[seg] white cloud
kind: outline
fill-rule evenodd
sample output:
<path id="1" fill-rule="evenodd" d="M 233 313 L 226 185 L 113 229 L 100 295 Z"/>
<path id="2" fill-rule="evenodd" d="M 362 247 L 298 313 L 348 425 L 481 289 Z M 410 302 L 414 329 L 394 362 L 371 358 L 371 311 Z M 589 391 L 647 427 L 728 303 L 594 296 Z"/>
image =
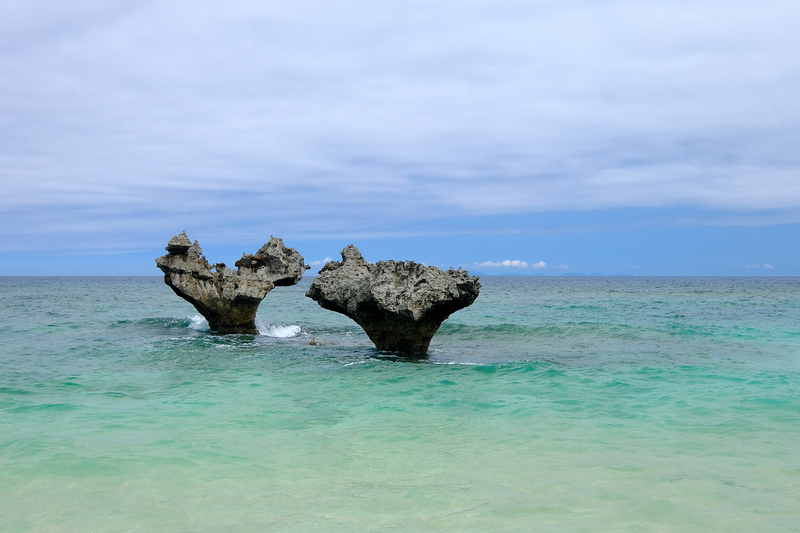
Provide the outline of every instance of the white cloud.
<path id="1" fill-rule="evenodd" d="M 488 267 L 492 268 L 501 267 L 528 268 L 528 263 L 523 261 L 517 260 L 504 260 L 506 261 L 498 262 L 489 261 L 478 263 L 477 261 L 474 265 L 481 267 Z"/>
<path id="2" fill-rule="evenodd" d="M 326 264 L 331 261 L 332 261 L 332 258 L 328 257 L 326 257 L 322 260 L 317 260 L 309 263 L 309 266 L 316 267 L 316 266 L 320 266 Z"/>
<path id="3" fill-rule="evenodd" d="M 502 267 L 523 268 L 532 268 L 537 269 L 547 267 L 546 263 L 542 261 L 530 264 L 524 261 L 518 260 L 505 260 L 498 262 L 489 261 L 481 262 L 476 262 L 474 266 L 482 267 L 497 268 Z"/>
<path id="4" fill-rule="evenodd" d="M 773 265 L 766 263 L 762 264 L 753 264 L 745 265 L 745 268 L 752 269 L 757 269 L 761 268 L 768 269 L 773 269 L 774 267 Z"/>

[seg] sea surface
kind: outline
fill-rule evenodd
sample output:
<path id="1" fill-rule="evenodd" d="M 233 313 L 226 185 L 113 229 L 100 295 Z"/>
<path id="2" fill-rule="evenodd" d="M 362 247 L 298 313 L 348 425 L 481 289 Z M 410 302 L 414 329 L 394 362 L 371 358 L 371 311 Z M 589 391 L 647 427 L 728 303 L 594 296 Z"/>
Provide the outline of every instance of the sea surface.
<path id="1" fill-rule="evenodd" d="M 166 287 L 161 277 L 9 278 L 0 278 L 0 532 L 413 531 L 800 531 L 800 278 L 482 278 L 481 295 L 471 307 L 451 315 L 433 339 L 428 359 L 408 359 L 376 351 L 362 330 L 346 317 L 324 310 L 303 295 L 311 280 L 273 290 L 260 305 L 258 336 L 213 334 L 195 310 Z"/>

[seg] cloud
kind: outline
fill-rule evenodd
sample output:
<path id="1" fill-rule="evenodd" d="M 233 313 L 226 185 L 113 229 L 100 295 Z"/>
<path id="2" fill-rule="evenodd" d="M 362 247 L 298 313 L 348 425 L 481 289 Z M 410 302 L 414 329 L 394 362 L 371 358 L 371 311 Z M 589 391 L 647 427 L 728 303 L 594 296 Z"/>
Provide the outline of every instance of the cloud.
<path id="1" fill-rule="evenodd" d="M 526 268 L 529 266 L 527 262 L 518 260 L 506 260 L 501 262 L 495 262 L 489 261 L 478 263 L 477 261 L 475 264 L 476 266 L 485 267 L 505 267 Z"/>
<path id="2" fill-rule="evenodd" d="M 312 267 L 321 266 L 328 263 L 328 262 L 332 261 L 332 258 L 328 257 L 326 257 L 322 260 L 317 260 L 309 263 L 309 267 L 310 265 Z"/>
<path id="3" fill-rule="evenodd" d="M 496 268 L 502 267 L 523 268 L 521 269 L 530 268 L 538 269 L 547 267 L 546 262 L 542 261 L 530 264 L 524 261 L 518 260 L 506 260 L 499 262 L 488 261 L 484 262 L 476 262 L 475 266 L 481 267 Z"/>
<path id="4" fill-rule="evenodd" d="M 121 246 L 120 239 L 148 243 L 157 229 L 174 225 L 224 233 L 238 232 L 331 235 L 368 230 L 380 235 L 418 219 L 423 227 L 447 217 L 480 217 L 562 211 L 685 206 L 744 215 L 765 210 L 794 213 L 800 208 L 800 156 L 795 148 L 800 105 L 794 90 L 800 71 L 799 3 L 789 0 L 715 2 L 667 0 L 652 8 L 621 0 L 551 3 L 510 0 L 463 2 L 451 0 L 329 3 L 316 0 L 300 3 L 193 4 L 186 2 L 78 2 L 74 9 L 51 0 L 33 4 L 12 0 L 0 6 L 0 241 L 3 247 L 36 247 L 46 236 L 66 247 Z"/>
<path id="5" fill-rule="evenodd" d="M 752 269 L 757 269 L 761 268 L 768 269 L 773 269 L 774 267 L 773 265 L 766 263 L 762 264 L 755 264 L 745 265 L 745 268 Z"/>

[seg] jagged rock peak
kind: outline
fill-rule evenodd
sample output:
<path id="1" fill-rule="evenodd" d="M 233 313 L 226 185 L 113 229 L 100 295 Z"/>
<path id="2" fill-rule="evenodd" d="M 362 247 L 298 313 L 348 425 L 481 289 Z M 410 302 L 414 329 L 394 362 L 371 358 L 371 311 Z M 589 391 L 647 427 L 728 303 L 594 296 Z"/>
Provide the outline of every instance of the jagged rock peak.
<path id="1" fill-rule="evenodd" d="M 237 270 L 230 270 L 223 262 L 211 266 L 205 258 L 197 240 L 192 244 L 185 232 L 170 238 L 166 249 L 169 253 L 156 259 L 156 264 L 164 273 L 164 281 L 177 295 L 191 303 L 207 320 L 211 329 L 223 333 L 236 333 L 259 334 L 255 324 L 255 314 L 262 299 L 276 286 L 286 286 L 296 284 L 309 267 L 304 264 L 304 259 L 295 249 L 286 247 L 280 238 L 273 237 L 253 255 L 245 254 L 236 262 Z"/>
<path id="2" fill-rule="evenodd" d="M 287 286 L 296 284 L 302 277 L 304 272 L 310 267 L 304 264 L 303 258 L 292 248 L 286 248 L 281 238 L 271 236 L 269 241 L 260 248 L 254 255 L 245 254 L 234 264 L 241 271 L 257 271 L 263 268 L 271 272 L 273 283 L 277 286 Z"/>
<path id="3" fill-rule="evenodd" d="M 442 323 L 450 314 L 472 304 L 479 294 L 480 284 L 478 278 L 461 269 L 444 271 L 432 266 L 427 266 L 411 261 L 380 261 L 374 264 L 366 262 L 358 249 L 352 244 L 341 250 L 342 261 L 331 261 L 322 268 L 306 294 L 324 308 L 344 314 L 360 325 L 379 350 L 403 352 L 409 354 L 422 355 L 426 353 L 431 339 Z"/>
<path id="4" fill-rule="evenodd" d="M 184 231 L 180 234 L 172 237 L 169 241 L 165 249 L 170 253 L 178 254 L 183 253 L 189 250 L 192 244 Z"/>
<path id="5" fill-rule="evenodd" d="M 343 249 L 341 253 L 342 258 L 344 262 L 352 261 L 361 264 L 366 262 L 363 257 L 358 248 L 351 244 Z"/>

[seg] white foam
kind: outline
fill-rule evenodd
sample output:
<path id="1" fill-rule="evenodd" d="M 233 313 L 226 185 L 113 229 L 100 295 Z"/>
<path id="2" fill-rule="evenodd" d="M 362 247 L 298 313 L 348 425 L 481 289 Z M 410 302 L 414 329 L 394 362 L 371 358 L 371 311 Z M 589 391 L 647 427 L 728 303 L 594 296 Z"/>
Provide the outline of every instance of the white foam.
<path id="1" fill-rule="evenodd" d="M 196 315 L 191 317 L 190 316 L 190 321 L 189 328 L 198 331 L 209 331 L 209 325 L 205 318 L 200 315 Z"/>
<path id="2" fill-rule="evenodd" d="M 279 338 L 288 338 L 295 337 L 301 334 L 301 329 L 299 325 L 274 325 L 266 324 L 257 317 L 255 322 L 260 334 L 267 336 Z"/>
<path id="3" fill-rule="evenodd" d="M 255 323 L 260 334 L 267 336 L 279 338 L 288 338 L 297 336 L 301 334 L 301 329 L 299 325 L 272 325 L 264 323 L 260 318 L 256 317 Z M 198 314 L 190 317 L 190 321 L 189 328 L 198 331 L 209 331 L 209 324 L 205 318 Z"/>

